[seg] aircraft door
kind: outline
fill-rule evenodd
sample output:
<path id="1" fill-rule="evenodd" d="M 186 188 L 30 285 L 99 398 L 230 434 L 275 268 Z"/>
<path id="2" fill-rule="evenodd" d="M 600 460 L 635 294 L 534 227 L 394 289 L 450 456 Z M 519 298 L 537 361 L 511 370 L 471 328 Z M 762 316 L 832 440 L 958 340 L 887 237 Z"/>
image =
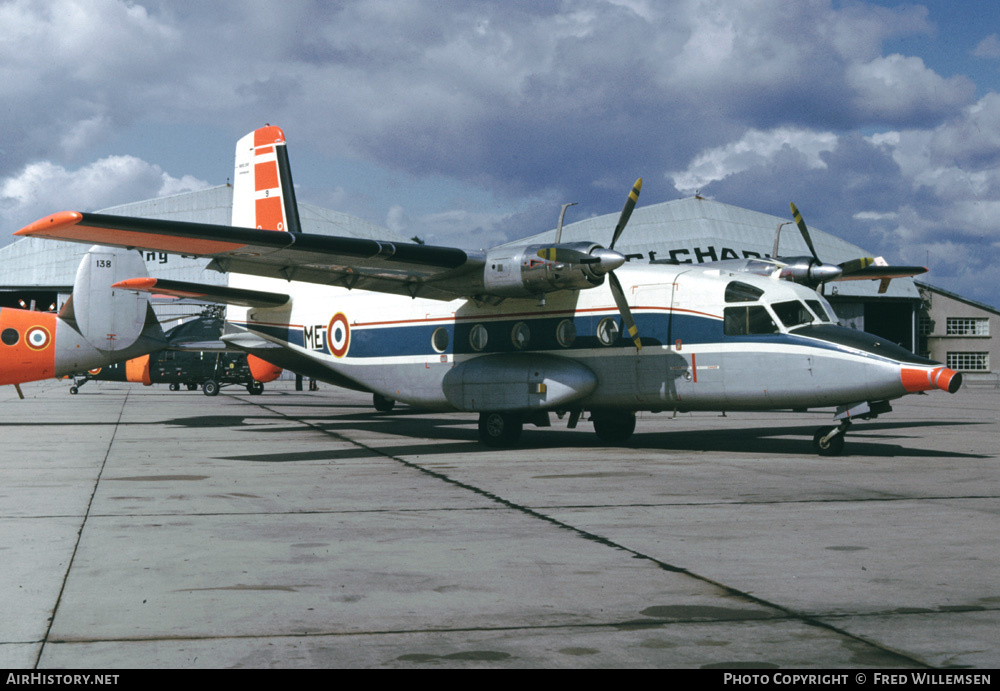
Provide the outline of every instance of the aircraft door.
<path id="1" fill-rule="evenodd" d="M 635 386 L 639 400 L 651 404 L 670 404 L 677 399 L 677 381 L 687 368 L 670 346 L 671 318 L 670 306 L 674 298 L 675 283 L 671 283 L 639 285 L 626 289 L 644 346 L 641 351 L 635 352 Z"/>
<path id="2" fill-rule="evenodd" d="M 695 282 L 685 277 L 686 271 L 677 275 L 670 287 L 669 327 L 667 345 L 670 356 L 671 373 L 676 387 L 676 395 L 679 400 L 695 401 L 722 397 L 725 391 L 721 362 L 722 354 L 715 350 L 706 335 L 710 331 L 706 327 L 706 320 L 711 318 L 704 313 L 703 301 L 695 293 Z"/>

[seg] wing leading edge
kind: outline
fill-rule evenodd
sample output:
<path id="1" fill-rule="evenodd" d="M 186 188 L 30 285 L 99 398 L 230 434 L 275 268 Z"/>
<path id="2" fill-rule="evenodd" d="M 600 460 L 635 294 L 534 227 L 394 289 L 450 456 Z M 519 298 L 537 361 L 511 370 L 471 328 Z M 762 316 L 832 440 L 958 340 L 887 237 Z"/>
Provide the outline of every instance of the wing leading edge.
<path id="1" fill-rule="evenodd" d="M 16 231 L 16 235 L 163 252 L 212 259 L 209 268 L 224 272 L 232 272 L 411 296 L 447 300 L 474 295 L 482 291 L 482 270 L 486 255 L 453 248 L 314 234 L 277 232 L 259 229 L 66 211 L 51 215 Z"/>

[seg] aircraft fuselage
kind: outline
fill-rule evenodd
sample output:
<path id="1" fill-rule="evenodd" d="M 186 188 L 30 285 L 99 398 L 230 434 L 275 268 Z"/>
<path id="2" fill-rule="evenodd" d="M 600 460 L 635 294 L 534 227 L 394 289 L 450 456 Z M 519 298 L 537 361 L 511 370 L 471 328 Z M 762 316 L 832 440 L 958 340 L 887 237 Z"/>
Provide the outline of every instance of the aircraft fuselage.
<path id="1" fill-rule="evenodd" d="M 930 378 L 940 366 L 876 337 L 836 326 L 830 304 L 808 287 L 755 275 L 687 265 L 630 264 L 618 270 L 643 342 L 641 351 L 622 335 L 621 317 L 607 286 L 548 294 L 543 304 L 533 299 L 509 299 L 496 306 L 469 300 L 443 302 L 332 288 L 319 292 L 312 285 L 297 297 L 296 284 L 248 278 L 257 289 L 281 289 L 292 294 L 291 307 L 242 310 L 230 306 L 230 320 L 274 342 L 289 345 L 301 358 L 330 372 L 332 383 L 355 382 L 360 388 L 422 408 L 472 411 L 577 409 L 662 410 L 749 410 L 822 407 L 896 398 L 912 391 L 947 386 Z"/>

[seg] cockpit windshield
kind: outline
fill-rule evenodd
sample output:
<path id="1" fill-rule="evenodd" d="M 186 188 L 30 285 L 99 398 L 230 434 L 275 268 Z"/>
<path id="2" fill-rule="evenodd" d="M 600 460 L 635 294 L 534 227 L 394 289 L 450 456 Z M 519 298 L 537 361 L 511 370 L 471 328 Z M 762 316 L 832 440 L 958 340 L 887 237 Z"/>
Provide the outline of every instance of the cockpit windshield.
<path id="1" fill-rule="evenodd" d="M 824 308 L 822 304 L 819 300 L 807 300 L 806 303 L 820 319 L 820 321 L 827 322 L 833 321 L 831 317 Z"/>

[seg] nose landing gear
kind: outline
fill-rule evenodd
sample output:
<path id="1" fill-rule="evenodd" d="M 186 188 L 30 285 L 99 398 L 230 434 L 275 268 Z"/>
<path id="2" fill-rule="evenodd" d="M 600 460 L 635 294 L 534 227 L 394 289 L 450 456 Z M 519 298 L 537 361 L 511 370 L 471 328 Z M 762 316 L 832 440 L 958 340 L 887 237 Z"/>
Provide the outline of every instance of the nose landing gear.
<path id="1" fill-rule="evenodd" d="M 835 427 L 824 427 L 819 429 L 815 434 L 813 438 L 813 447 L 817 454 L 824 456 L 836 456 L 842 453 L 845 441 L 844 436 L 851 423 L 851 420 L 843 420 L 839 426 Z"/>
<path id="2" fill-rule="evenodd" d="M 840 455 L 843 451 L 845 434 L 854 419 L 868 420 L 877 418 L 880 414 L 891 412 L 892 408 L 888 401 L 867 401 L 838 407 L 834 420 L 840 420 L 840 424 L 836 427 L 823 427 L 816 432 L 813 438 L 813 447 L 817 454 L 824 456 L 833 456 Z"/>

